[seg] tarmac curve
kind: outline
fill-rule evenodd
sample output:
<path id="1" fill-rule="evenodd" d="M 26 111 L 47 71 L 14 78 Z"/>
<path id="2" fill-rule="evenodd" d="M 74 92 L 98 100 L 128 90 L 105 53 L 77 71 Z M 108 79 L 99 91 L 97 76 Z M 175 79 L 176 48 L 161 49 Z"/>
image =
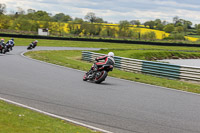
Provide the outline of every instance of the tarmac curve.
<path id="1" fill-rule="evenodd" d="M 26 51 L 26 47 L 19 46 L 15 46 L 13 51 L 4 55 L 0 53 L 0 97 L 14 101 L 40 110 L 67 118 L 115 133 L 200 133 L 200 95 L 196 94 L 179 91 L 167 88 L 154 86 L 120 79 L 108 77 L 102 84 L 98 84 L 82 81 L 82 77 L 84 72 L 68 68 L 25 58 L 20 54 Z M 36 47 L 36 50 L 94 50 L 96 49 L 57 47 Z"/>

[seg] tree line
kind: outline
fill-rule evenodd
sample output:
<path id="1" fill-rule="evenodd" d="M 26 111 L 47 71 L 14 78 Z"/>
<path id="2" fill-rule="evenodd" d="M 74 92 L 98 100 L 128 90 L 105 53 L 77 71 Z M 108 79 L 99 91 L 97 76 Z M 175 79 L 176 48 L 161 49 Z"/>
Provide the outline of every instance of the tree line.
<path id="1" fill-rule="evenodd" d="M 153 20 L 142 23 L 138 20 L 133 20 L 129 21 L 125 20 L 119 22 L 118 28 L 114 28 L 110 26 L 103 26 L 102 23 L 109 23 L 102 18 L 98 17 L 92 12 L 87 13 L 83 19 L 77 17 L 73 19 L 70 15 L 67 15 L 63 13 L 59 13 L 54 15 L 45 11 L 39 10 L 37 11 L 33 9 L 29 9 L 26 11 L 19 7 L 18 7 L 17 11 L 10 14 L 6 14 L 6 5 L 0 3 L 0 29 L 14 30 L 19 31 L 24 31 L 37 32 L 38 28 L 48 28 L 51 32 L 51 34 L 62 35 L 66 34 L 63 28 L 65 23 L 69 23 L 67 27 L 69 29 L 69 33 L 73 35 L 93 36 L 110 37 L 124 37 L 138 39 L 145 39 L 156 40 L 156 33 L 152 32 L 148 32 L 144 34 L 140 33 L 139 29 L 143 27 L 153 29 L 164 31 L 168 33 L 171 33 L 170 37 L 166 37 L 165 39 L 170 39 L 185 40 L 184 36 L 189 34 L 200 35 L 200 24 L 196 24 L 194 28 L 192 22 L 187 20 L 182 19 L 177 16 L 174 17 L 172 23 L 167 22 L 160 19 Z M 131 29 L 130 27 L 134 25 L 139 28 Z"/>

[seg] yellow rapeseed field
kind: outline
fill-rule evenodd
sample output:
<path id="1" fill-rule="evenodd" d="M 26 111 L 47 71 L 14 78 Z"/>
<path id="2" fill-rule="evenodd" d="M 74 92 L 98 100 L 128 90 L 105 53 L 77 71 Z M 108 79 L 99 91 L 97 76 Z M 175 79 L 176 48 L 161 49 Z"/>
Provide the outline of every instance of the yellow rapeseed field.
<path id="1" fill-rule="evenodd" d="M 152 29 L 145 28 L 144 25 L 140 25 L 140 27 L 138 27 L 135 25 L 131 25 L 129 28 L 136 31 L 137 32 L 141 32 L 139 33 L 144 34 L 148 32 L 154 32 L 156 35 L 156 39 L 161 40 L 164 38 L 169 36 L 170 34 L 163 31 L 156 30 Z M 64 29 L 62 30 L 66 33 L 69 33 L 69 29 L 68 25 L 70 24 L 66 23 L 62 23 L 59 25 L 58 24 L 57 22 L 50 22 L 51 24 L 60 29 Z M 109 26 L 111 28 L 115 28 L 113 29 L 119 30 L 119 24 L 107 24 L 103 23 L 101 24 L 103 28 L 103 29 Z M 194 42 L 199 40 L 199 38 L 185 36 L 185 40 L 186 39 L 190 41 L 193 41 Z M 75 26 L 80 28 L 80 24 L 75 24 Z M 83 33 L 80 33 L 80 35 L 83 35 Z M 61 26 L 63 27 L 59 27 L 60 26 Z M 116 36 L 118 36 L 117 34 Z"/>
<path id="2" fill-rule="evenodd" d="M 195 42 L 199 40 L 199 38 L 191 37 L 185 36 L 185 40 L 186 39 L 190 41 Z"/>

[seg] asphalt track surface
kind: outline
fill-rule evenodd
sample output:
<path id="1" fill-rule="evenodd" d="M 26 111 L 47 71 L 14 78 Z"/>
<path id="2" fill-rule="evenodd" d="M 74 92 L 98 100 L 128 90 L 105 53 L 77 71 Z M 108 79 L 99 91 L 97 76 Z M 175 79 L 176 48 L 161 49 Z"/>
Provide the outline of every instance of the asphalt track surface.
<path id="1" fill-rule="evenodd" d="M 26 47 L 14 47 L 13 51 L 4 55 L 0 55 L 0 97 L 20 103 L 51 113 L 67 118 L 116 133 L 200 133 L 200 95 L 159 87 L 123 80 L 109 77 L 102 84 L 98 84 L 82 81 L 82 79 L 84 72 L 68 68 L 61 67 L 25 58 L 21 56 L 22 52 L 26 51 Z M 36 47 L 37 50 L 48 49 L 50 50 L 77 49 L 81 48 L 61 48 L 41 47 L 43 48 Z"/>

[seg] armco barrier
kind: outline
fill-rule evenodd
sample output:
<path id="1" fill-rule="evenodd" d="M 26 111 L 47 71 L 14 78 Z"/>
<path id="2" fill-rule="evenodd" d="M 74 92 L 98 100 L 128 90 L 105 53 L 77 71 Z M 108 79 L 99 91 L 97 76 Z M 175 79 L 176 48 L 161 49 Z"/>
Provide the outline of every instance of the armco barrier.
<path id="1" fill-rule="evenodd" d="M 119 68 L 118 69 L 130 72 L 139 72 L 158 76 L 165 77 L 172 79 L 179 79 L 195 81 L 200 81 L 200 67 L 192 67 L 179 65 L 175 65 L 166 63 L 155 62 L 151 61 L 147 61 L 134 59 L 126 58 L 115 56 L 115 68 Z M 82 54 L 82 58 L 83 60 L 92 62 L 94 61 L 96 57 L 103 56 L 105 55 L 103 54 L 86 51 L 83 51 Z"/>
<path id="2" fill-rule="evenodd" d="M 178 65 L 174 65 L 166 63 L 155 62 L 149 61 L 143 61 L 142 68 L 142 73 L 146 73 L 148 74 L 160 76 L 165 77 L 177 79 L 181 78 L 180 77 L 180 66 Z"/>

